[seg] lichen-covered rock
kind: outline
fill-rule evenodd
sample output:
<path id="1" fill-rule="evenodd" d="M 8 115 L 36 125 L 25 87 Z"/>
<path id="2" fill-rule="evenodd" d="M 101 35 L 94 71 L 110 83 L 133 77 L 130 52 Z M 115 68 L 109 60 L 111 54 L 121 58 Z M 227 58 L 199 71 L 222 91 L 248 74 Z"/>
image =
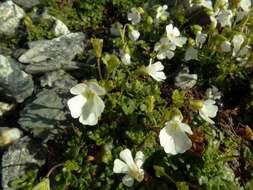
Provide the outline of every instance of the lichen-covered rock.
<path id="1" fill-rule="evenodd" d="M 77 84 L 77 80 L 76 80 L 70 75 L 64 71 L 62 70 L 58 70 L 60 71 L 55 71 L 46 73 L 45 75 L 40 78 L 40 80 L 41 86 L 46 87 L 50 87 L 67 88 L 71 88 Z"/>
<path id="2" fill-rule="evenodd" d="M 38 0 L 13 0 L 16 4 L 24 8 L 31 8 L 39 4 L 41 2 Z"/>
<path id="3" fill-rule="evenodd" d="M 20 21 L 25 15 L 25 14 L 24 10 L 11 1 L 10 0 L 2 3 L 0 3 L 0 34 L 6 35 L 10 35 L 14 34 L 19 25 Z"/>
<path id="4" fill-rule="evenodd" d="M 45 62 L 55 62 L 55 64 L 59 63 L 59 64 L 63 61 L 69 61 L 73 59 L 76 55 L 81 53 L 83 50 L 83 43 L 87 36 L 83 33 L 71 33 L 58 37 L 51 40 L 41 40 L 32 42 L 28 44 L 30 48 L 29 50 L 28 50 L 23 54 L 19 57 L 19 61 L 23 63 L 28 63 L 33 64 Z"/>
<path id="5" fill-rule="evenodd" d="M 36 63 L 37 64 L 31 64 L 26 66 L 25 71 L 30 74 L 46 73 L 49 72 L 59 70 L 73 70 L 81 68 L 79 67 L 84 67 L 83 64 L 78 63 L 80 62 L 70 61 L 58 61 L 60 62 L 54 61 L 52 59 L 52 61 Z"/>
<path id="6" fill-rule="evenodd" d="M 45 164 L 45 158 L 46 154 L 44 149 L 35 141 L 33 141 L 28 137 L 26 136 L 16 143 L 8 147 L 7 151 L 5 151 L 2 157 L 1 170 L 1 177 L 2 189 L 5 190 L 10 190 L 14 189 L 9 186 L 10 182 L 26 174 L 26 172 L 29 168 L 38 169 Z"/>
<path id="7" fill-rule="evenodd" d="M 65 120 L 65 110 L 67 98 L 66 97 L 66 92 L 65 90 L 57 89 L 44 89 L 44 90 L 37 94 L 35 99 L 30 103 L 27 104 L 20 114 L 20 118 L 18 122 L 20 124 L 23 129 L 31 131 L 35 134 L 39 136 L 40 133 L 43 133 L 44 130 L 48 130 L 52 129 L 56 126 L 62 121 Z"/>
<path id="8" fill-rule="evenodd" d="M 21 70 L 20 65 L 18 62 L 10 57 L 5 57 L 7 56 L 0 55 L 0 94 L 10 97 L 15 98 L 17 102 L 21 102 L 32 94 L 34 87 L 33 81 L 31 76 Z"/>
<path id="9" fill-rule="evenodd" d="M 55 23 L 53 29 L 54 32 L 56 36 L 65 35 L 70 33 L 69 29 L 67 27 L 61 20 L 57 19 L 54 17 Z"/>

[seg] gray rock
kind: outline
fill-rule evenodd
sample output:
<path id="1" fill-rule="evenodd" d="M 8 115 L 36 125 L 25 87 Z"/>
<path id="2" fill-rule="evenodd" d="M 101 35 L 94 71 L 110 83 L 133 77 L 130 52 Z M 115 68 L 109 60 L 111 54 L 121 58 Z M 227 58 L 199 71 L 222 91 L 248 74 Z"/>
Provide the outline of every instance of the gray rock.
<path id="1" fill-rule="evenodd" d="M 77 84 L 77 80 L 76 80 L 70 75 L 64 71 L 62 70 L 58 70 L 60 71 L 55 71 L 46 73 L 45 75 L 40 78 L 40 80 L 41 86 L 46 87 L 54 87 L 63 88 L 67 88 L 69 89 Z"/>
<path id="2" fill-rule="evenodd" d="M 37 169 L 44 165 L 45 163 L 45 156 L 46 154 L 44 149 L 36 142 L 31 140 L 29 137 L 25 136 L 20 141 L 13 145 L 9 146 L 7 151 L 5 151 L 2 157 L 1 170 L 1 178 L 2 186 L 3 190 L 10 190 L 14 189 L 9 186 L 10 182 L 24 175 L 29 168 Z"/>
<path id="3" fill-rule="evenodd" d="M 10 35 L 14 34 L 19 25 L 20 21 L 25 15 L 25 14 L 24 10 L 11 1 L 5 1 L 7 2 L 0 3 L 0 34 L 9 35 Z"/>
<path id="4" fill-rule="evenodd" d="M 53 29 L 54 32 L 56 36 L 65 35 L 70 33 L 70 32 L 66 25 L 60 20 L 54 17 L 55 23 Z"/>
<path id="5" fill-rule="evenodd" d="M 38 0 L 13 0 L 16 4 L 24 8 L 31 8 L 39 4 L 41 2 Z"/>
<path id="6" fill-rule="evenodd" d="M 61 60 L 63 61 L 57 61 L 59 62 L 54 61 L 42 62 L 34 64 L 27 65 L 25 69 L 26 72 L 31 74 L 46 73 L 52 71 L 61 70 L 59 69 L 66 70 L 73 70 L 78 69 L 83 66 L 81 63 L 73 61 L 65 61 Z"/>
<path id="7" fill-rule="evenodd" d="M 66 96 L 67 92 L 64 90 L 59 89 L 55 89 L 47 90 L 49 89 L 44 89 L 44 90 L 37 94 L 36 98 L 30 103 L 27 104 L 25 108 L 21 111 L 20 116 L 20 118 L 18 122 L 24 130 L 28 130 L 33 132 L 34 134 L 38 136 L 46 130 L 50 130 L 57 126 L 61 121 L 65 120 L 65 111 L 64 111 L 67 99 Z"/>
<path id="8" fill-rule="evenodd" d="M 56 65 L 58 61 L 59 63 L 63 61 L 71 61 L 76 55 L 81 53 L 83 50 L 83 42 L 86 38 L 86 35 L 83 33 L 72 33 L 65 35 L 55 38 L 51 40 L 41 40 L 29 43 L 29 45 L 30 49 L 28 50 L 23 54 L 19 57 L 19 61 L 23 63 L 27 63 L 34 64 L 44 62 L 48 62 L 50 63 L 55 62 Z"/>
<path id="9" fill-rule="evenodd" d="M 17 102 L 21 102 L 32 94 L 34 87 L 33 81 L 31 76 L 21 70 L 20 65 L 18 62 L 10 57 L 5 57 L 7 56 L 0 55 L 0 93 L 6 96 L 10 97 L 15 98 Z"/>

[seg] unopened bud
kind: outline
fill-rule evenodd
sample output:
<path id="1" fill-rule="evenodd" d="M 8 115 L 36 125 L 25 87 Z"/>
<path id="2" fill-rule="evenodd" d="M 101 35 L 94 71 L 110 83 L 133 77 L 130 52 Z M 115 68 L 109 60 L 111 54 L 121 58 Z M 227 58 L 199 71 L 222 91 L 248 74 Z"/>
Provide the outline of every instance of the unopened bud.
<path id="1" fill-rule="evenodd" d="M 203 106 L 203 101 L 201 100 L 192 100 L 191 99 L 190 104 L 193 108 L 198 110 L 202 108 Z"/>

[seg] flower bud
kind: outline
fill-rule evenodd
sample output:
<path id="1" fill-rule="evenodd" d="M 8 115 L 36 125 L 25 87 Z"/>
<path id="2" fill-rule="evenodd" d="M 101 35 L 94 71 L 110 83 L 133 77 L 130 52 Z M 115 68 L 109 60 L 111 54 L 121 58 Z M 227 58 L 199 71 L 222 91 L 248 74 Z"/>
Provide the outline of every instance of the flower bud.
<path id="1" fill-rule="evenodd" d="M 201 100 L 192 100 L 191 99 L 190 104 L 193 108 L 198 110 L 202 108 L 203 106 L 203 101 Z"/>
<path id="2" fill-rule="evenodd" d="M 149 25 L 153 24 L 153 18 L 150 16 L 147 17 L 147 22 Z"/>
<path id="3" fill-rule="evenodd" d="M 96 55 L 96 58 L 100 58 L 102 54 L 103 43 L 103 39 L 93 38 L 91 40 L 92 45 Z"/>

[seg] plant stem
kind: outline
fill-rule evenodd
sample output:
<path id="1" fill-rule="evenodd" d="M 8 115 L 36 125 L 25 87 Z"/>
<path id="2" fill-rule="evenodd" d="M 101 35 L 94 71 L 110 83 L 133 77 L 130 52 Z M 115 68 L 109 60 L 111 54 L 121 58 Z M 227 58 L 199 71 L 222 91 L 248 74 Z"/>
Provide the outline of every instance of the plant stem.
<path id="1" fill-rule="evenodd" d="M 59 167 L 64 166 L 65 163 L 62 163 L 58 164 L 52 167 L 48 172 L 46 176 L 48 179 L 49 177 L 54 170 Z"/>
<path id="2" fill-rule="evenodd" d="M 97 64 L 98 72 L 100 80 L 104 80 L 103 79 L 101 68 L 100 60 L 99 57 L 97 60 Z"/>

